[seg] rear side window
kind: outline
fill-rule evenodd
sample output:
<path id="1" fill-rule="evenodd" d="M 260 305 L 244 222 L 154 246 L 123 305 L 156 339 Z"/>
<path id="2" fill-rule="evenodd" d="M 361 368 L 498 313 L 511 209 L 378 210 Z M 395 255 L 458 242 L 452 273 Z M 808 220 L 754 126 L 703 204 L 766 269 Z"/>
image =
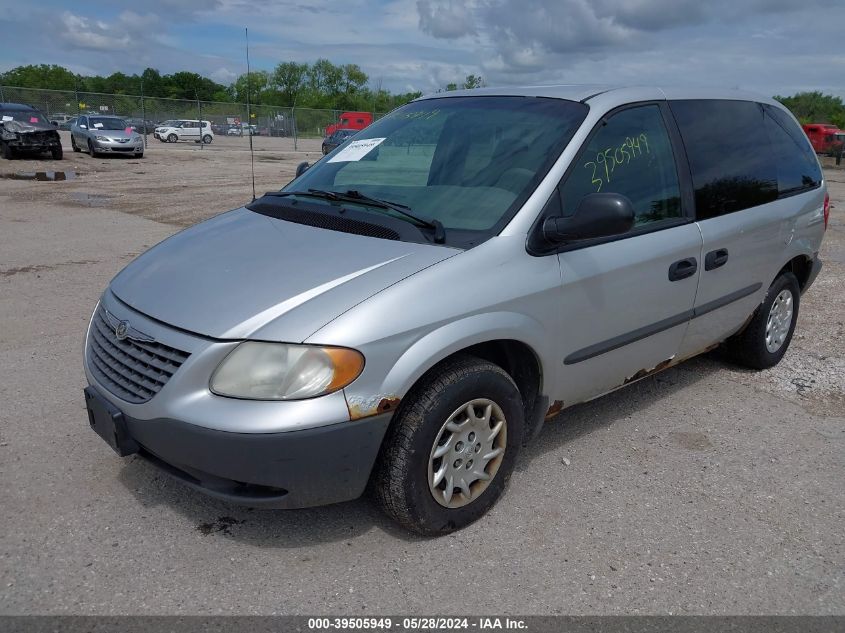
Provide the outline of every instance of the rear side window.
<path id="1" fill-rule="evenodd" d="M 778 193 L 782 196 L 802 192 L 819 186 L 822 178 L 821 171 L 815 154 L 802 131 L 788 114 L 774 106 L 764 105 L 766 130 L 772 147 L 772 154 L 776 164 L 778 183 Z"/>
<path id="2" fill-rule="evenodd" d="M 753 102 L 725 100 L 680 100 L 669 103 L 678 123 L 689 161 L 695 194 L 697 220 L 702 220 L 771 202 L 778 197 L 778 173 L 764 121 L 764 113 L 761 105 Z"/>

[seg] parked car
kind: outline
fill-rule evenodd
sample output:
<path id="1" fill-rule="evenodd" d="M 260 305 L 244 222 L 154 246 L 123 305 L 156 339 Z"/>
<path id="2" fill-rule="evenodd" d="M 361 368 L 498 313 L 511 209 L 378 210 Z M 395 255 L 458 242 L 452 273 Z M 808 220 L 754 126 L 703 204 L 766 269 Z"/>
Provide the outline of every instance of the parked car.
<path id="1" fill-rule="evenodd" d="M 167 121 L 155 128 L 154 137 L 163 142 L 193 141 L 197 143 L 212 144 L 214 136 L 210 121 L 202 121 L 202 135 L 200 135 L 200 120 L 175 120 L 173 121 Z"/>
<path id="2" fill-rule="evenodd" d="M 358 130 L 350 129 L 338 129 L 330 135 L 325 138 L 322 143 L 322 153 L 325 155 L 337 148 L 339 146 L 358 132 Z"/>
<path id="3" fill-rule="evenodd" d="M 71 145 L 74 152 L 86 151 L 93 157 L 102 154 L 131 154 L 137 158 L 143 158 L 144 144 L 143 137 L 128 124 L 127 120 L 117 116 L 83 115 L 78 117 L 71 129 Z"/>
<path id="4" fill-rule="evenodd" d="M 69 129 L 69 125 L 77 116 L 63 113 L 53 113 L 49 118 L 50 122 L 56 127 L 61 130 L 65 130 Z"/>
<path id="5" fill-rule="evenodd" d="M 353 499 L 370 486 L 385 511 L 400 524 L 424 535 L 444 534 L 478 520 L 501 496 L 522 446 L 537 436 L 546 417 L 656 373 L 721 344 L 737 363 L 759 370 L 777 365 L 790 345 L 802 298 L 820 271 L 819 249 L 828 222 L 829 200 L 818 160 L 795 118 L 773 99 L 732 91 L 560 86 L 456 91 L 413 101 L 378 121 L 277 191 L 179 233 L 141 255 L 114 278 L 94 309 L 85 344 L 86 399 L 91 427 L 120 455 L 138 454 L 190 486 L 225 501 L 270 508 L 299 508 Z"/>
<path id="6" fill-rule="evenodd" d="M 131 127 L 140 134 L 149 134 L 154 133 L 156 125 L 153 121 L 147 120 L 140 118 L 128 118 L 126 121 L 130 127 Z"/>
<path id="7" fill-rule="evenodd" d="M 21 153 L 32 154 L 49 152 L 53 159 L 61 159 L 63 155 L 61 141 L 56 126 L 49 122 L 41 112 L 29 105 L 14 103 L 0 103 L 0 155 L 6 159 L 14 159 Z"/>

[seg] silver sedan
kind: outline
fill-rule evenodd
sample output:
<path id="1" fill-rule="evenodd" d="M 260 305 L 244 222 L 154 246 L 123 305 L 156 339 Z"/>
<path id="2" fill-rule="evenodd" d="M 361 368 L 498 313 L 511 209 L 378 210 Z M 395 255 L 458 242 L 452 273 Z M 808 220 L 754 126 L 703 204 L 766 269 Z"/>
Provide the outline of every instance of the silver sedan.
<path id="1" fill-rule="evenodd" d="M 120 154 L 130 154 L 137 158 L 142 158 L 144 151 L 144 142 L 142 136 L 135 131 L 123 118 L 112 116 L 83 115 L 78 117 L 71 127 L 71 144 L 74 152 L 86 151 L 93 157 L 99 154 L 113 153 Z"/>

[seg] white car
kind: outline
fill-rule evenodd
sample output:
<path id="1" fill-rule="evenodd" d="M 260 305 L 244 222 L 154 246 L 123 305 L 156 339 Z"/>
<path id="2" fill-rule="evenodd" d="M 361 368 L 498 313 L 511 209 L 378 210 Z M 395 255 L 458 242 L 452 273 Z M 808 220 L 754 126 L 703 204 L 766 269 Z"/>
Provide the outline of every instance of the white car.
<path id="1" fill-rule="evenodd" d="M 173 120 L 164 122 L 159 126 L 155 128 L 154 135 L 159 141 L 174 143 L 180 141 L 193 141 L 198 143 L 201 141 L 205 144 L 209 144 L 213 142 L 214 137 L 210 121 L 202 121 L 202 129 L 199 120 Z"/>

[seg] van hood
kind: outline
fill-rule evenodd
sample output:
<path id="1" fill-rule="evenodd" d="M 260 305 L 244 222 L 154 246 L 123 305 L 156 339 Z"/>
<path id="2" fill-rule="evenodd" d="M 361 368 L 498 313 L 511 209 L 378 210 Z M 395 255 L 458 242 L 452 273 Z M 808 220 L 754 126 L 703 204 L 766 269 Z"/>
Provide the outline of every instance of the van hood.
<path id="1" fill-rule="evenodd" d="M 176 234 L 135 259 L 112 280 L 110 289 L 120 300 L 136 310 L 172 326 L 217 339 L 255 339 L 299 343 L 344 312 L 387 287 L 461 251 L 449 247 L 403 242 L 349 234 L 282 221 L 241 208 L 221 215 Z"/>

